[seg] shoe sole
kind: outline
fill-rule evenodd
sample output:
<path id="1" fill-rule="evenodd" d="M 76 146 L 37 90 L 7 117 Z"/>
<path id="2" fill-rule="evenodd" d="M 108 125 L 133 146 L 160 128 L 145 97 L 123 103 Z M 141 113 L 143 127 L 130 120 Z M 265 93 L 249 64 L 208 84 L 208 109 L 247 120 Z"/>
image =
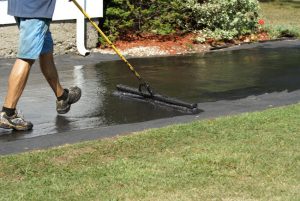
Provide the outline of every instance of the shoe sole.
<path id="1" fill-rule="evenodd" d="M 11 129 L 19 131 L 27 131 L 32 129 L 34 127 L 32 126 L 28 127 L 16 126 L 12 124 L 8 123 L 9 124 L 0 123 L 0 128 L 7 129 Z"/>
<path id="2" fill-rule="evenodd" d="M 69 112 L 71 107 L 71 106 L 70 104 L 67 108 L 63 109 L 61 109 L 57 110 L 57 113 L 60 114 L 65 114 Z"/>
<path id="3" fill-rule="evenodd" d="M 69 106 L 66 108 L 65 109 L 61 109 L 57 110 L 57 113 L 60 114 L 65 114 L 69 112 L 71 108 L 71 105 L 79 101 L 81 97 L 81 90 L 80 93 L 78 97 L 76 97 L 78 98 L 72 101 L 74 102 L 68 102 Z"/>
<path id="4" fill-rule="evenodd" d="M 71 101 L 73 102 L 68 102 L 70 105 L 75 103 L 79 101 L 81 97 L 81 89 L 79 95 L 75 100 Z"/>

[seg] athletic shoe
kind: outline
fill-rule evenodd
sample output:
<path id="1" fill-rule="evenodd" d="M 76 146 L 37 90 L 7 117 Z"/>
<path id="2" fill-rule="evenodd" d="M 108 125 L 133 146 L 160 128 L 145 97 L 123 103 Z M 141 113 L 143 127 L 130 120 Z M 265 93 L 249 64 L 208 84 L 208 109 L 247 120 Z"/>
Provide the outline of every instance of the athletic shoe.
<path id="1" fill-rule="evenodd" d="M 33 125 L 30 121 L 26 121 L 22 115 L 18 112 L 16 112 L 16 114 L 10 117 L 4 112 L 1 112 L 0 115 L 0 128 L 8 129 L 12 129 L 16 130 L 21 131 L 31 130 L 33 126 Z"/>
<path id="2" fill-rule="evenodd" d="M 69 89 L 65 89 L 68 91 L 68 98 L 65 100 L 56 101 L 56 109 L 59 114 L 64 114 L 68 112 L 69 112 L 70 108 L 71 108 L 71 104 L 73 104 L 77 102 L 81 97 L 81 90 L 80 88 L 75 86 L 76 87 L 70 87 Z"/>

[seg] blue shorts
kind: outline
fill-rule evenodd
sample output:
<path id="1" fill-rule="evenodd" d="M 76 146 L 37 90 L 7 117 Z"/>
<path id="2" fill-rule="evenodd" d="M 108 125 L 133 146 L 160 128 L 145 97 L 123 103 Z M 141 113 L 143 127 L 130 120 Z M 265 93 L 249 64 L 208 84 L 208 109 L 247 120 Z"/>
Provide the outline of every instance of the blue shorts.
<path id="1" fill-rule="evenodd" d="M 17 57 L 21 59 L 25 59 L 36 60 L 42 54 L 49 53 L 53 52 L 53 40 L 49 28 L 51 20 L 50 19 L 24 18 L 16 18 L 17 23 L 20 31 L 19 41 L 19 45 Z"/>

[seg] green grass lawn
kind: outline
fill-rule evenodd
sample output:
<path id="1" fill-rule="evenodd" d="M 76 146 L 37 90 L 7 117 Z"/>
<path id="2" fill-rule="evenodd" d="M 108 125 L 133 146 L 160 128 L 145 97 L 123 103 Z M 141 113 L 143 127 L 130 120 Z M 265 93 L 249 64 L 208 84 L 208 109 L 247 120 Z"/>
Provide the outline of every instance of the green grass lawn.
<path id="1" fill-rule="evenodd" d="M 272 37 L 276 38 L 281 36 L 281 34 L 291 33 L 297 37 L 300 37 L 300 2 L 299 0 L 295 0 L 293 1 L 281 1 L 264 3 L 260 3 L 262 16 L 266 23 L 266 27 L 269 31 Z"/>
<path id="2" fill-rule="evenodd" d="M 266 111 L 202 121 L 139 132 L 128 136 L 65 146 L 48 150 L 9 156 L 0 157 L 0 200 L 134 200 L 226 200 L 230 201 L 237 200 L 300 200 L 300 104 L 282 108 L 270 109 Z"/>

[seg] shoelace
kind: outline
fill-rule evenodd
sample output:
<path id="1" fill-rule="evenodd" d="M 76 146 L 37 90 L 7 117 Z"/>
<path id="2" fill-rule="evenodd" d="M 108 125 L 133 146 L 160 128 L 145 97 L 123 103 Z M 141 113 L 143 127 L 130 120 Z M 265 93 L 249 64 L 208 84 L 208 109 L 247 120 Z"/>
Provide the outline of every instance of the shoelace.
<path id="1" fill-rule="evenodd" d="M 17 109 L 19 110 L 16 110 L 15 117 L 18 118 L 22 119 L 23 121 L 24 117 L 24 116 L 21 110 Z"/>

